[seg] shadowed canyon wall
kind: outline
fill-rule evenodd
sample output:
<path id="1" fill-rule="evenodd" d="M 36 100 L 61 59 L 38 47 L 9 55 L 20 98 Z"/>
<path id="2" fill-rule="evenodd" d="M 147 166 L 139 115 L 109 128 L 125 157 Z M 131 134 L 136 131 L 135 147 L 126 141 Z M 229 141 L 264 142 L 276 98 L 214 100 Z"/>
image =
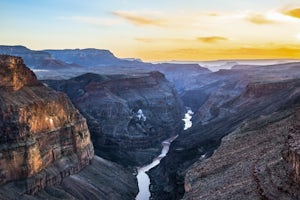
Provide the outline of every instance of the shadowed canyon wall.
<path id="1" fill-rule="evenodd" d="M 222 144 L 215 152 L 212 157 L 205 160 L 200 160 L 193 164 L 187 171 L 185 178 L 185 194 L 183 199 L 266 199 L 299 199 L 300 196 L 298 182 L 293 181 L 299 179 L 299 155 L 295 152 L 299 147 L 299 138 L 291 137 L 291 135 L 296 136 L 294 131 L 299 125 L 299 109 L 292 109 L 284 110 L 265 116 L 261 116 L 257 119 L 244 122 L 242 126 L 222 139 Z"/>
<path id="2" fill-rule="evenodd" d="M 91 132 L 96 154 L 108 159 L 118 162 L 124 165 L 139 166 L 151 161 L 154 157 L 160 153 L 160 142 L 167 138 L 178 134 L 183 128 L 183 122 L 179 123 L 183 117 L 184 111 L 182 103 L 173 87 L 160 72 L 145 73 L 130 75 L 111 75 L 87 74 L 64 81 L 43 81 L 48 85 L 57 90 L 66 92 L 73 102 L 86 117 Z"/>
<path id="3" fill-rule="evenodd" d="M 272 153 L 268 154 L 263 143 L 258 141 L 263 138 L 274 135 L 275 145 L 270 139 L 270 149 L 273 144 L 276 156 L 284 158 L 284 154 L 280 153 L 284 148 L 285 140 L 288 136 L 289 128 L 295 128 L 294 120 L 290 120 L 283 121 L 276 125 L 277 112 L 282 113 L 282 115 L 290 109 L 296 108 L 300 103 L 300 99 L 299 64 L 293 63 L 280 68 L 273 66 L 242 70 L 223 70 L 204 76 L 199 76 L 199 80 L 198 89 L 194 89 L 186 92 L 184 102 L 188 103 L 196 109 L 193 118 L 193 127 L 183 133 L 171 144 L 168 156 L 162 160 L 160 165 L 150 171 L 152 196 L 155 199 L 180 199 L 187 190 L 191 195 L 186 194 L 186 199 L 197 199 L 197 195 L 203 195 L 203 198 L 212 199 L 219 194 L 219 199 L 242 199 L 237 196 L 231 196 L 226 191 L 226 180 L 234 181 L 233 178 L 224 178 L 224 183 L 222 176 L 226 176 L 226 169 L 232 166 L 243 167 L 238 170 L 244 170 L 242 161 L 238 160 L 241 155 L 238 148 L 236 150 L 228 147 L 227 154 L 223 151 L 220 151 L 220 159 L 216 160 L 211 166 L 204 160 L 214 154 L 214 151 L 220 146 L 222 138 L 227 135 L 242 128 L 244 123 L 257 120 L 256 123 L 252 123 L 248 127 L 259 132 L 251 132 L 240 141 L 250 141 L 252 137 L 259 142 L 246 149 L 243 155 L 250 156 L 253 152 L 262 148 L 266 153 L 265 163 L 272 162 Z M 291 174 L 298 174 L 297 155 L 290 150 L 289 162 L 290 164 Z M 269 128 L 265 122 L 270 123 L 274 123 L 275 128 L 270 125 L 270 130 L 262 131 Z M 286 137 L 278 142 L 277 138 L 284 133 Z M 260 120 L 261 116 L 269 116 L 267 121 Z M 246 144 L 234 144 L 234 146 L 243 148 Z M 230 171 L 229 176 L 238 173 Z M 204 185 L 207 185 L 208 192 L 205 192 Z M 190 172 L 190 176 L 186 179 L 185 175 Z M 208 179 L 215 174 L 219 174 L 214 178 Z M 235 140 L 228 140 L 229 145 Z M 247 190 L 245 193 L 243 199 L 247 197 Z M 203 102 L 198 104 L 197 98 Z M 187 94 L 192 94 L 189 100 Z M 220 161 L 221 157 L 225 164 Z M 281 180 L 280 173 L 278 180 Z"/>

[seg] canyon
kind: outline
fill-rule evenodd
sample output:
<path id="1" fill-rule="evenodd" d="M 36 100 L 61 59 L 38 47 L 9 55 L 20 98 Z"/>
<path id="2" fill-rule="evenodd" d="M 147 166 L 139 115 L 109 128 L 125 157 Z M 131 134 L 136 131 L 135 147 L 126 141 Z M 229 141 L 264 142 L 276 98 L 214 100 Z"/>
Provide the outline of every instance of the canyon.
<path id="1" fill-rule="evenodd" d="M 247 70 L 245 69 L 221 70 L 203 78 L 208 84 L 199 84 L 199 89 L 194 90 L 206 96 L 201 104 L 196 100 L 197 96 L 190 96 L 187 103 L 196 109 L 193 118 L 193 127 L 179 135 L 179 136 L 172 144 L 167 157 L 161 161 L 160 165 L 150 171 L 151 183 L 151 187 L 154 199 L 181 199 L 185 193 L 191 191 L 191 196 L 186 195 L 185 199 L 196 199 L 203 194 L 204 199 L 212 199 L 219 194 L 225 196 L 217 196 L 223 199 L 240 199 L 248 198 L 247 193 L 236 196 L 231 196 L 222 190 L 221 185 L 225 187 L 226 185 L 222 180 L 226 181 L 231 179 L 222 178 L 230 167 L 236 165 L 236 169 L 243 170 L 243 165 L 240 156 L 244 155 L 250 157 L 255 150 L 259 151 L 259 148 L 253 147 L 254 149 L 249 148 L 239 154 L 239 145 L 243 150 L 244 144 L 235 144 L 236 150 L 227 145 L 228 149 L 228 154 L 223 150 L 220 156 L 224 159 L 224 165 L 217 157 L 214 164 L 216 168 L 204 165 L 214 158 L 216 149 L 223 144 L 221 139 L 233 132 L 238 135 L 240 129 L 251 120 L 257 120 L 257 123 L 251 123 L 251 129 L 256 130 L 259 134 L 264 133 L 263 138 L 270 134 L 270 137 L 276 136 L 272 128 L 269 133 L 264 126 L 264 121 L 260 121 L 259 118 L 265 116 L 269 116 L 267 122 L 270 123 L 275 119 L 278 112 L 288 112 L 289 109 L 294 109 L 298 107 L 300 99 L 299 80 L 299 63 L 288 64 L 285 68 L 275 66 L 271 66 Z M 240 140 L 247 142 L 251 137 L 255 138 L 262 149 L 269 148 L 273 145 L 272 141 L 268 144 L 259 141 L 260 137 L 254 134 Z M 210 194 L 199 188 L 201 184 L 212 185 L 207 188 L 211 187 L 215 192 Z M 228 177 L 236 172 L 236 176 L 243 176 L 245 171 L 229 171 Z M 287 122 L 284 126 L 285 128 L 279 134 L 294 126 Z M 206 167 L 213 170 L 206 173 L 210 175 L 201 175 L 202 169 L 204 174 Z M 216 179 L 208 179 L 205 183 L 205 177 L 211 175 L 216 177 Z M 279 153 L 280 151 L 280 145 L 275 145 Z M 241 180 L 240 186 L 247 187 Z M 266 155 L 267 159 L 273 155 L 271 153 Z M 227 142 L 231 145 L 234 140 Z M 285 143 L 283 138 L 281 145 Z M 196 187 L 193 191 L 193 183 Z M 226 166 L 226 162 L 231 163 Z M 186 177 L 186 173 L 191 176 Z M 254 199 L 259 199 L 257 195 Z M 246 134 L 242 131 L 241 135 Z M 253 156 L 258 155 L 254 153 Z"/>
<path id="2" fill-rule="evenodd" d="M 86 118 L 90 129 L 96 154 L 107 159 L 117 162 L 125 166 L 141 166 L 148 163 L 159 154 L 161 147 L 159 143 L 168 138 L 179 134 L 183 128 L 183 123 L 178 123 L 183 118 L 184 108 L 175 90 L 169 81 L 167 81 L 164 75 L 159 72 L 152 72 L 148 73 L 141 73 L 130 75 L 101 75 L 89 73 L 68 80 L 56 81 L 50 80 L 44 81 L 48 86 L 60 91 L 66 92 L 74 104 Z"/>
<path id="3" fill-rule="evenodd" d="M 149 170 L 151 199 L 299 199 L 299 166 L 300 64 L 293 61 L 273 61 L 264 65 L 239 64 L 237 60 L 229 63 L 231 69 L 210 70 L 195 63 L 146 63 L 136 59 L 119 59 L 107 50 L 87 49 L 33 51 L 22 46 L 0 46 L 0 53 L 12 54 L 24 57 L 25 61 L 37 75 L 28 69 L 19 57 L 1 56 L 0 68 L 1 108 L 0 123 L 1 131 L 1 180 L 0 193 L 4 199 L 53 199 L 57 198 L 72 199 L 134 199 L 138 193 L 136 175 L 137 169 L 150 163 L 157 156 L 161 158 L 159 165 Z M 169 152 L 160 157 L 163 141 L 178 135 L 176 139 L 167 145 Z M 186 113 L 191 121 L 188 127 L 184 127 L 183 119 Z"/>

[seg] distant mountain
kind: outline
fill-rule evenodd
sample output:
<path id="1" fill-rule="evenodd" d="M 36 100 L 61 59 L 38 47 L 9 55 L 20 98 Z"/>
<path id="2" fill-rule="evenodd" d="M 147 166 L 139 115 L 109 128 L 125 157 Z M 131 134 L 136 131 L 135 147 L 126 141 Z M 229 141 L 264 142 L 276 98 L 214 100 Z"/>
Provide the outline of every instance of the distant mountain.
<path id="1" fill-rule="evenodd" d="M 26 65 L 30 67 L 32 69 L 55 69 L 60 68 L 75 67 L 79 67 L 76 65 L 71 65 L 57 59 L 53 58 L 51 54 L 44 51 L 37 51 L 31 50 L 23 46 L 10 46 L 0 45 L 0 54 L 4 54 L 9 55 L 22 57 Z"/>
<path id="2" fill-rule="evenodd" d="M 119 65 L 130 65 L 142 62 L 135 60 L 131 60 L 121 59 L 116 57 L 108 50 L 96 49 L 92 48 L 88 48 L 86 49 L 75 49 L 53 50 L 44 50 L 44 52 L 50 53 L 53 57 L 69 64 L 76 63 L 83 66 L 92 67 L 102 66 Z"/>
<path id="3" fill-rule="evenodd" d="M 167 79 L 171 81 L 175 86 L 179 92 L 180 93 L 184 90 L 193 88 L 197 81 L 197 76 L 210 73 L 212 72 L 209 69 L 202 67 L 198 64 L 192 64 L 194 63 L 189 64 L 165 63 L 161 63 L 159 64 L 155 64 L 152 66 L 152 70 L 159 71 L 165 74 Z"/>
<path id="4" fill-rule="evenodd" d="M 156 63 L 158 64 L 144 62 L 138 59 L 121 59 L 116 57 L 113 53 L 108 50 L 96 49 L 92 48 L 82 49 L 46 50 L 36 51 L 31 50 L 23 46 L 8 46 L 0 45 L 0 54 L 7 54 L 22 57 L 27 65 L 32 69 L 34 69 L 39 79 L 68 79 L 88 72 L 106 74 L 131 74 L 148 72 L 153 71 L 159 71 L 165 74 L 167 79 L 171 81 L 179 92 L 194 86 L 196 79 L 194 78 L 201 74 L 211 73 L 212 72 L 196 63 Z M 35 69 L 46 69 L 51 71 L 37 70 Z"/>

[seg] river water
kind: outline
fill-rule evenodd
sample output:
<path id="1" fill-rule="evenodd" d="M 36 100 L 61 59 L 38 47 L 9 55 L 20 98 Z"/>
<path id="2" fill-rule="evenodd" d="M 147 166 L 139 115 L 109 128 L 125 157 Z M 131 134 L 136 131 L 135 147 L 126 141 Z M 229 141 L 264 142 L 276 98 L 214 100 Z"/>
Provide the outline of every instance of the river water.
<path id="1" fill-rule="evenodd" d="M 149 190 L 150 180 L 150 179 L 146 172 L 148 171 L 159 164 L 161 159 L 166 156 L 169 150 L 170 145 L 177 137 L 178 136 L 174 136 L 162 142 L 163 147 L 160 155 L 153 160 L 153 162 L 148 165 L 138 168 L 137 180 L 138 182 L 139 192 L 137 196 L 136 195 L 136 200 L 149 200 L 149 199 L 151 195 Z M 191 117 L 192 119 L 193 112 L 189 109 L 185 115 L 185 117 L 183 120 L 185 124 L 184 130 L 186 130 L 192 126 Z"/>

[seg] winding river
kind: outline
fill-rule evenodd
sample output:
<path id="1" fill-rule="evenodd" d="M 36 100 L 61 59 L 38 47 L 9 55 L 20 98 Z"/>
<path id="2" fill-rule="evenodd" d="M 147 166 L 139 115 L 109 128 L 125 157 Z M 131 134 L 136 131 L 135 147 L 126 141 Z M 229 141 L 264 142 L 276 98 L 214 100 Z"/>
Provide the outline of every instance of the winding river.
<path id="1" fill-rule="evenodd" d="M 177 137 L 178 136 L 174 136 L 162 142 L 163 147 L 160 155 L 157 157 L 148 165 L 138 168 L 137 180 L 138 182 L 139 192 L 137 196 L 136 195 L 136 200 L 149 200 L 149 199 L 151 195 L 149 190 L 150 180 L 150 179 L 146 172 L 148 171 L 159 164 L 161 159 L 166 156 L 169 150 L 170 145 Z M 186 130 L 192 126 L 191 117 L 192 119 L 193 112 L 189 109 L 185 115 L 185 117 L 183 120 L 185 124 L 184 130 Z"/>

